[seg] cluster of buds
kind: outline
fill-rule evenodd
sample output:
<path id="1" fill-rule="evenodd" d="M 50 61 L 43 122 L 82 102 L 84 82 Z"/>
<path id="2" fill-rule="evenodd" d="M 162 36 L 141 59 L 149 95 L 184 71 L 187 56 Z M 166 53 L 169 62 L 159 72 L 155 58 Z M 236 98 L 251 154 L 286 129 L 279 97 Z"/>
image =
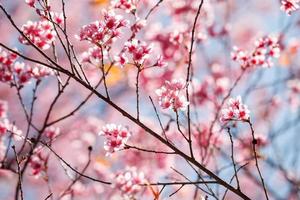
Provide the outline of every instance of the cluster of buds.
<path id="1" fill-rule="evenodd" d="M 285 12 L 286 12 L 286 14 L 290 16 L 292 13 L 293 12 L 299 9 L 300 7 L 299 2 L 300 4 L 300 0 L 283 0 L 281 1 L 281 5 L 280 9 Z"/>
<path id="2" fill-rule="evenodd" d="M 157 94 L 159 98 L 159 102 L 160 106 L 164 109 L 172 108 L 175 111 L 179 110 L 177 109 L 185 110 L 187 106 L 190 103 L 186 100 L 185 96 L 180 94 L 183 89 L 184 89 L 186 85 L 183 79 L 175 80 L 175 79 L 170 82 L 171 81 L 165 81 L 164 85 L 159 89 L 156 90 L 156 94 Z"/>
<path id="3" fill-rule="evenodd" d="M 250 111 L 248 109 L 247 105 L 244 105 L 240 96 L 239 96 L 234 99 L 235 98 L 230 98 L 226 108 L 223 109 L 222 108 L 220 121 L 223 122 L 232 121 L 230 120 L 236 121 L 240 121 L 249 120 L 249 115 Z"/>
<path id="4" fill-rule="evenodd" d="M 137 0 L 115 0 L 111 1 L 111 4 L 113 8 L 116 8 L 124 10 L 128 13 L 133 12 L 136 10 L 136 6 L 138 2 Z"/>
<path id="5" fill-rule="evenodd" d="M 122 195 L 125 197 L 129 198 L 133 198 L 142 188 L 141 184 L 145 184 L 146 181 L 143 173 L 141 172 L 137 172 L 136 168 L 132 167 L 130 168 L 126 168 L 126 170 L 118 173 L 115 176 L 115 181 L 113 185 L 114 188 L 121 191 Z"/>
<path id="6" fill-rule="evenodd" d="M 29 21 L 25 24 L 23 25 L 21 29 L 26 38 L 22 36 L 19 37 L 19 41 L 23 44 L 29 45 L 30 44 L 28 40 L 26 39 L 28 39 L 35 45 L 43 50 L 46 50 L 50 48 L 52 43 L 55 41 L 57 35 L 53 27 L 53 25 L 50 21 L 44 20 L 43 20 L 35 22 Z"/>
<path id="7" fill-rule="evenodd" d="M 125 27 L 128 25 L 128 21 L 124 19 L 121 15 L 116 15 L 112 10 L 108 11 L 108 12 L 104 10 L 103 12 L 104 20 L 94 22 L 89 24 L 82 27 L 79 36 L 77 36 L 79 40 L 84 41 L 82 40 L 86 40 L 94 44 L 101 45 L 106 45 L 111 44 L 114 40 L 120 36 L 121 32 L 120 33 L 120 28 Z"/>
<path id="8" fill-rule="evenodd" d="M 30 67 L 25 65 L 25 63 L 17 62 L 16 61 L 18 57 L 17 55 L 11 52 L 7 52 L 3 50 L 0 49 L 0 81 L 8 83 L 10 83 L 15 80 L 21 85 L 27 83 L 31 78 L 40 79 L 43 77 L 50 75 L 53 73 L 50 69 L 44 66 L 40 66 Z"/>
<path id="9" fill-rule="evenodd" d="M 131 134 L 130 133 L 128 130 L 120 125 L 111 124 L 107 124 L 107 125 L 103 127 L 99 134 L 100 135 L 102 135 L 106 137 L 106 140 L 104 144 L 104 148 L 107 152 L 107 156 L 108 155 L 117 151 L 121 150 L 125 145 Z"/>
<path id="10" fill-rule="evenodd" d="M 29 162 L 30 166 L 32 169 L 32 175 L 38 177 L 44 173 L 47 169 L 47 158 L 45 158 L 42 154 L 42 148 L 40 147 L 41 148 L 36 148 L 33 153 L 31 157 Z"/>
<path id="11" fill-rule="evenodd" d="M 246 68 L 254 66 L 271 67 L 273 64 L 272 59 L 274 58 L 278 58 L 280 55 L 280 48 L 278 43 L 278 39 L 279 38 L 275 37 L 268 36 L 266 37 L 261 38 L 255 42 L 255 48 L 253 52 L 249 54 L 248 52 L 240 49 L 236 47 L 233 48 L 233 52 L 231 54 L 233 60 L 238 62 L 241 66 L 242 68 Z"/>

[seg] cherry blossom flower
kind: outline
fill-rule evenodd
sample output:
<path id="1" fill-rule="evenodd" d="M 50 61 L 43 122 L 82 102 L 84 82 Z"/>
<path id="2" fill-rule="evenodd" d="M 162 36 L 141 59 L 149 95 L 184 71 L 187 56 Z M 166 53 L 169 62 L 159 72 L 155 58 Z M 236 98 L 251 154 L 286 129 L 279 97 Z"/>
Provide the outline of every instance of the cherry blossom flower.
<path id="1" fill-rule="evenodd" d="M 268 37 L 263 37 L 259 39 L 255 42 L 255 49 L 250 54 L 246 51 L 242 50 L 237 47 L 233 47 L 233 51 L 231 54 L 233 60 L 238 62 L 241 66 L 243 68 L 254 66 L 271 67 L 273 64 L 272 59 L 274 58 L 278 58 L 280 55 L 280 50 L 277 37 L 267 36 Z"/>
<path id="2" fill-rule="evenodd" d="M 36 66 L 32 68 L 31 67 L 30 73 L 31 71 L 31 76 L 36 79 L 40 79 L 47 76 L 54 75 L 54 71 L 51 69 L 45 66 L 41 65 L 38 65 Z"/>
<path id="3" fill-rule="evenodd" d="M 155 66 L 163 68 L 163 67 L 167 67 L 168 65 L 168 63 L 164 61 L 164 60 L 163 56 L 159 55 L 157 59 L 157 62 L 153 65 Z"/>
<path id="4" fill-rule="evenodd" d="M 63 18 L 63 13 L 50 12 L 51 17 L 54 22 L 58 24 L 62 24 L 64 19 Z"/>
<path id="5" fill-rule="evenodd" d="M 145 184 L 146 180 L 145 181 L 144 173 L 140 172 L 137 172 L 137 169 L 133 167 L 129 168 L 128 166 L 124 171 L 120 172 L 118 172 L 115 176 L 115 181 L 113 185 L 114 188 L 121 191 L 122 195 L 125 197 L 129 198 L 133 198 L 142 188 L 143 187 L 139 184 Z"/>
<path id="6" fill-rule="evenodd" d="M 221 112 L 221 116 L 220 121 L 222 122 L 226 122 L 232 120 L 248 120 L 250 111 L 249 111 L 247 106 L 242 103 L 242 101 L 241 96 L 239 96 L 234 99 L 235 98 L 230 98 L 226 108 L 224 108 Z"/>
<path id="7" fill-rule="evenodd" d="M 103 127 L 99 134 L 100 135 L 102 135 L 106 137 L 106 140 L 104 144 L 104 148 L 107 152 L 106 156 L 111 154 L 122 149 L 129 138 L 131 134 L 130 133 L 128 130 L 120 125 L 111 124 L 107 124 L 107 125 Z"/>
<path id="8" fill-rule="evenodd" d="M 35 1 L 37 0 L 25 0 L 25 4 L 26 2 L 29 6 L 34 7 Z"/>
<path id="9" fill-rule="evenodd" d="M 4 136 L 6 134 L 8 127 L 9 123 L 7 119 L 2 119 L 0 122 L 0 137 Z"/>
<path id="10" fill-rule="evenodd" d="M 17 141 L 21 140 L 22 138 L 22 131 L 17 128 L 17 126 L 9 122 L 8 117 L 7 119 L 8 106 L 6 101 L 4 101 L 0 100 L 0 139 L 8 132 L 12 133 L 13 134 L 13 138 Z"/>
<path id="11" fill-rule="evenodd" d="M 185 83 L 183 79 L 175 80 L 175 79 L 170 82 L 169 81 L 165 81 L 164 85 L 159 89 L 156 90 L 156 94 L 157 94 L 159 98 L 159 102 L 160 106 L 164 109 L 172 108 L 175 111 L 179 110 L 177 109 L 185 110 L 187 106 L 189 103 L 186 99 L 184 95 L 180 94 L 180 93 L 185 87 Z"/>
<path id="12" fill-rule="evenodd" d="M 125 54 L 126 53 L 122 53 L 118 55 L 114 57 L 114 58 L 116 62 L 116 64 L 117 64 L 122 67 L 123 67 L 128 63 L 128 59 Z"/>
<path id="13" fill-rule="evenodd" d="M 152 51 L 152 45 L 147 45 L 146 43 L 136 39 L 131 40 L 133 41 L 127 42 L 125 44 L 125 51 L 132 55 L 133 62 L 141 65 L 142 64 L 144 63 L 147 58 L 149 58 L 150 54 Z"/>
<path id="14" fill-rule="evenodd" d="M 102 60 L 106 58 L 107 52 L 106 50 L 100 50 L 102 49 L 96 46 L 95 46 L 90 48 L 82 54 L 82 63 L 89 63 L 93 65 L 98 66 L 101 64 Z"/>
<path id="15" fill-rule="evenodd" d="M 35 22 L 29 21 L 23 25 L 21 29 L 26 37 L 33 43 L 38 47 L 44 50 L 45 50 L 49 49 L 52 43 L 53 42 L 54 42 L 56 37 L 56 33 L 53 27 L 52 23 L 46 20 L 45 20 Z M 19 40 L 22 44 L 30 45 L 26 38 L 20 35 Z"/>
<path id="16" fill-rule="evenodd" d="M 29 82 L 31 78 L 40 79 L 46 76 L 51 75 L 53 74 L 53 70 L 52 70 L 47 67 L 41 65 L 33 66 L 35 67 L 26 66 L 25 62 L 21 62 L 15 61 L 19 58 L 16 54 L 8 52 L 5 51 L 0 49 L 0 81 L 10 83 L 15 80 L 18 84 L 22 85 Z M 15 77 L 15 78 L 13 81 L 13 77 Z"/>
<path id="17" fill-rule="evenodd" d="M 141 19 L 137 19 L 135 25 L 134 23 L 131 27 L 131 31 L 135 34 L 141 30 L 142 28 L 146 26 L 146 20 Z"/>
<path id="18" fill-rule="evenodd" d="M 82 40 L 86 40 L 92 43 L 97 44 L 106 45 L 112 43 L 116 38 L 120 36 L 121 33 L 119 28 L 126 27 L 128 23 L 128 21 L 123 19 L 124 18 L 120 15 L 116 15 L 112 10 L 108 11 L 104 10 L 103 12 L 103 16 L 104 20 L 94 22 L 84 26 L 81 29 L 80 34 L 77 38 L 82 41 Z"/>
<path id="19" fill-rule="evenodd" d="M 60 129 L 56 127 L 51 127 L 53 126 L 46 128 L 44 132 L 44 135 L 51 140 L 52 140 L 60 134 Z"/>
<path id="20" fill-rule="evenodd" d="M 282 0 L 281 3 L 281 5 L 280 9 L 285 12 L 286 12 L 286 14 L 290 16 L 292 13 L 293 12 L 299 9 L 300 6 L 299 5 L 300 0 Z"/>
<path id="21" fill-rule="evenodd" d="M 110 2 L 112 3 L 111 4 L 114 8 L 118 8 L 124 10 L 128 13 L 133 12 L 136 8 L 136 4 L 139 2 L 136 0 L 114 0 Z"/>
<path id="22" fill-rule="evenodd" d="M 177 30 L 174 31 L 170 33 L 170 39 L 169 39 L 171 43 L 173 43 L 175 45 L 180 45 L 183 41 L 183 37 L 184 39 L 183 33 L 182 33 Z"/>
<path id="23" fill-rule="evenodd" d="M 29 164 L 32 169 L 32 175 L 33 175 L 37 178 L 41 176 L 45 171 L 47 168 L 47 164 L 46 166 L 47 161 L 47 157 L 46 159 L 42 154 L 42 148 L 40 147 L 36 149 L 35 149 L 32 156 L 30 158 Z"/>

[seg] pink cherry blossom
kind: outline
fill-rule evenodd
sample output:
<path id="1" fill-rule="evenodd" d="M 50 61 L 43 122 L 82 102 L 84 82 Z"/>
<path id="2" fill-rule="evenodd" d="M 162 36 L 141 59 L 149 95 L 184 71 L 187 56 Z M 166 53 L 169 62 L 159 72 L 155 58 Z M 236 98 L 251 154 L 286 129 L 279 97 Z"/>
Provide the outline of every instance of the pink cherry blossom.
<path id="1" fill-rule="evenodd" d="M 249 111 L 247 106 L 242 103 L 242 101 L 241 96 L 239 96 L 235 98 L 230 98 L 228 102 L 227 107 L 222 110 L 221 112 L 221 116 L 220 120 L 221 122 L 225 122 L 233 120 L 248 120 L 250 111 Z"/>
<path id="2" fill-rule="evenodd" d="M 116 173 L 115 177 L 115 181 L 113 185 L 114 188 L 121 191 L 122 195 L 125 197 L 129 198 L 133 198 L 142 188 L 140 184 L 145 184 L 146 182 L 144 175 L 144 173 L 140 172 L 138 172 L 136 168 L 132 167 L 131 168 L 127 167 L 125 170 L 120 172 Z"/>
<path id="3" fill-rule="evenodd" d="M 243 68 L 245 68 L 255 66 L 269 67 L 273 65 L 272 59 L 280 57 L 280 50 L 277 37 L 269 36 L 266 37 L 263 37 L 259 39 L 255 42 L 255 49 L 251 52 L 250 53 L 237 47 L 233 47 L 233 51 L 231 54 L 233 60 L 238 62 L 241 66 Z"/>
<path id="4" fill-rule="evenodd" d="M 35 1 L 37 0 L 25 0 L 25 1 L 29 6 L 34 7 Z"/>
<path id="5" fill-rule="evenodd" d="M 46 128 L 44 132 L 44 135 L 51 140 L 52 140 L 60 134 L 60 129 L 56 127 L 51 126 L 51 127 Z"/>
<path id="6" fill-rule="evenodd" d="M 136 4 L 139 2 L 136 0 L 112 0 L 111 3 L 111 4 L 114 8 L 118 8 L 126 11 L 127 13 L 132 12 L 136 9 Z"/>
<path id="7" fill-rule="evenodd" d="M 36 149 L 35 150 L 33 154 L 30 159 L 29 164 L 32 169 L 32 175 L 34 175 L 36 177 L 42 176 L 45 172 L 46 168 L 47 169 L 46 165 L 47 161 L 47 158 L 43 155 L 42 154 L 42 148 L 40 147 Z"/>
<path id="8" fill-rule="evenodd" d="M 120 150 L 125 146 L 125 144 L 131 135 L 129 131 L 125 128 L 120 125 L 111 124 L 107 124 L 107 125 L 103 127 L 99 134 L 100 135 L 105 136 L 106 142 L 105 140 L 104 148 L 107 152 L 107 155 L 111 155 L 110 154 Z"/>
<path id="9" fill-rule="evenodd" d="M 160 67 L 164 68 L 162 67 L 167 67 L 168 65 L 168 63 L 164 61 L 164 60 L 163 56 L 159 55 L 157 59 L 157 62 L 153 65 L 159 67 Z"/>
<path id="10" fill-rule="evenodd" d="M 131 31 L 135 34 L 141 30 L 142 28 L 146 26 L 146 20 L 141 19 L 137 19 L 135 25 L 134 23 L 131 27 Z"/>
<path id="11" fill-rule="evenodd" d="M 128 59 L 125 54 L 126 53 L 123 53 L 119 54 L 120 55 L 114 57 L 115 60 L 119 66 L 123 67 L 128 63 Z"/>
<path id="12" fill-rule="evenodd" d="M 45 20 L 35 22 L 29 21 L 23 25 L 21 29 L 26 37 L 33 43 L 38 47 L 44 50 L 46 50 L 50 48 L 51 44 L 55 41 L 56 37 L 56 33 L 53 27 L 52 23 L 46 20 Z M 28 44 L 30 44 L 27 40 L 27 39 L 20 35 L 19 40 L 22 44 L 30 45 Z"/>
<path id="13" fill-rule="evenodd" d="M 82 58 L 81 62 L 84 63 L 89 63 L 95 66 L 99 66 L 101 63 L 103 61 L 101 60 L 106 58 L 106 51 L 104 50 L 100 50 L 102 49 L 97 46 L 95 46 L 90 48 L 82 54 Z"/>
<path id="14" fill-rule="evenodd" d="M 97 44 L 105 45 L 110 44 L 121 35 L 121 33 L 120 29 L 127 26 L 128 22 L 128 21 L 124 19 L 121 15 L 117 15 L 111 10 L 109 11 L 103 10 L 103 16 L 104 20 L 100 21 L 96 21 L 87 25 L 83 26 L 80 31 L 80 35 L 77 37 L 81 40 L 86 40 L 92 43 Z"/>
<path id="15" fill-rule="evenodd" d="M 152 45 L 147 45 L 146 43 L 139 40 L 134 39 L 134 40 L 125 43 L 125 51 L 126 51 L 130 54 L 131 54 L 133 62 L 137 64 L 142 65 L 145 61 L 145 60 L 149 58 L 150 54 L 152 51 Z"/>
<path id="16" fill-rule="evenodd" d="M 63 18 L 63 13 L 51 12 L 50 13 L 51 17 L 54 22 L 58 24 L 62 24 L 64 19 Z"/>
<path id="17" fill-rule="evenodd" d="M 189 103 L 181 92 L 185 87 L 185 83 L 183 79 L 175 80 L 175 79 L 170 82 L 169 81 L 165 81 L 164 85 L 159 89 L 156 90 L 156 94 L 157 94 L 159 98 L 159 102 L 160 106 L 164 109 L 172 108 L 173 110 L 177 111 L 178 109 L 185 110 L 187 106 Z"/>
<path id="18" fill-rule="evenodd" d="M 298 0 L 283 0 L 281 1 L 281 5 L 280 9 L 285 12 L 286 12 L 286 14 L 290 16 L 292 13 L 293 12 L 299 9 L 300 5 L 299 7 L 299 3 L 300 1 Z"/>

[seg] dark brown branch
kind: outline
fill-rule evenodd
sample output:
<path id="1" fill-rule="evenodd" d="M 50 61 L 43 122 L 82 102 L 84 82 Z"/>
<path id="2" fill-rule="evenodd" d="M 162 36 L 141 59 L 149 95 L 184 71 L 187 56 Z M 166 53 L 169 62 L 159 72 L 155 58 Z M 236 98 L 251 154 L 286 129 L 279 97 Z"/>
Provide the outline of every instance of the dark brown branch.
<path id="1" fill-rule="evenodd" d="M 192 31 L 190 48 L 189 53 L 189 57 L 187 69 L 186 84 L 186 97 L 188 102 L 190 101 L 189 94 L 189 88 L 190 78 L 190 73 L 192 66 L 192 58 L 193 50 L 195 39 L 195 35 L 197 22 L 200 14 L 201 9 L 203 4 L 203 0 L 201 0 L 200 4 L 199 4 L 198 8 L 194 21 Z M 190 104 L 188 104 L 187 109 L 188 127 L 188 140 L 190 152 L 192 158 L 194 157 L 193 152 L 192 144 L 191 131 L 191 123 Z"/>
<path id="2" fill-rule="evenodd" d="M 265 196 L 267 200 L 269 199 L 267 191 L 263 177 L 261 171 L 259 167 L 258 160 L 257 152 L 256 151 L 256 147 L 257 141 L 255 137 L 255 134 L 252 122 L 250 120 L 246 120 L 246 123 L 248 123 L 250 127 L 252 136 L 252 146 L 255 160 L 255 164 L 258 172 L 259 174 L 260 179 L 264 190 Z"/>
<path id="3" fill-rule="evenodd" d="M 14 152 L 17 166 L 18 178 L 18 182 L 17 187 L 19 188 L 21 196 L 21 200 L 23 200 L 24 199 L 22 185 L 22 176 L 20 168 L 20 162 L 18 158 L 18 156 L 16 152 L 15 146 L 12 146 L 12 148 Z M 18 193 L 15 194 L 15 199 L 18 200 L 19 196 L 18 198 Z"/>

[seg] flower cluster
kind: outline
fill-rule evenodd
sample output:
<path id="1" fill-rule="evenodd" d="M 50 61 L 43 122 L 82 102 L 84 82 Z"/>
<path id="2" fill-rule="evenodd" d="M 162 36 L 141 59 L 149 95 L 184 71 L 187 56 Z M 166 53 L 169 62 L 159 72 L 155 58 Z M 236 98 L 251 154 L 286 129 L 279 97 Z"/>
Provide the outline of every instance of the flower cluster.
<path id="1" fill-rule="evenodd" d="M 146 182 L 145 179 L 144 174 L 141 172 L 137 172 L 136 168 L 132 167 L 130 168 L 126 168 L 126 170 L 118 173 L 115 176 L 115 182 L 113 185 L 113 187 L 121 191 L 123 196 L 128 197 L 134 197 L 142 188 L 140 184 L 144 184 Z"/>
<path id="2" fill-rule="evenodd" d="M 123 148 L 125 144 L 130 136 L 131 135 L 129 131 L 125 128 L 120 125 L 111 124 L 107 124 L 107 125 L 103 127 L 99 134 L 105 136 L 106 138 L 104 149 L 107 151 L 107 155 L 108 155 L 117 151 Z"/>
<path id="3" fill-rule="evenodd" d="M 35 149 L 30 159 L 29 163 L 31 168 L 32 168 L 32 175 L 38 177 L 43 174 L 42 173 L 46 171 L 47 167 L 47 158 L 45 158 L 42 154 L 42 148 L 38 148 L 36 149 Z"/>
<path id="4" fill-rule="evenodd" d="M 42 20 L 35 22 L 29 21 L 25 24 L 23 25 L 21 29 L 24 34 L 27 38 L 26 38 L 22 36 L 19 37 L 19 41 L 23 44 L 29 45 L 28 39 L 38 47 L 44 50 L 46 50 L 50 48 L 51 44 L 55 41 L 56 37 L 56 33 L 53 27 L 52 23 L 46 20 Z"/>
<path id="5" fill-rule="evenodd" d="M 180 92 L 184 89 L 186 84 L 185 83 L 183 79 L 175 80 L 175 79 L 170 82 L 169 81 L 165 81 L 164 85 L 159 89 L 156 90 L 156 94 L 157 94 L 159 98 L 159 102 L 160 106 L 164 109 L 172 108 L 175 111 L 179 110 L 177 109 L 185 110 L 187 106 L 190 103 L 186 100 L 185 96 L 180 94 Z"/>
<path id="6" fill-rule="evenodd" d="M 147 60 L 148 62 L 148 58 L 149 58 L 153 48 L 151 43 L 150 45 L 149 45 L 144 42 L 141 41 L 136 39 L 133 39 L 133 40 L 126 42 L 124 47 L 120 54 L 114 57 L 115 61 L 122 67 L 129 62 L 129 58 L 127 57 L 126 52 L 128 53 L 132 60 L 132 64 L 139 67 L 143 66 L 143 68 L 147 68 L 144 65 Z M 163 67 L 167 66 L 167 64 L 164 60 L 163 56 L 159 55 L 156 60 L 154 64 L 147 67 Z"/>
<path id="7" fill-rule="evenodd" d="M 128 21 L 124 19 L 121 15 L 117 15 L 111 10 L 107 12 L 105 9 L 103 12 L 104 20 L 94 22 L 89 24 L 82 27 L 78 39 L 82 41 L 85 40 L 95 44 L 107 45 L 112 43 L 116 38 L 120 36 L 121 33 L 119 28 L 126 27 L 128 23 Z"/>
<path id="8" fill-rule="evenodd" d="M 299 5 L 300 1 L 300 0 L 283 0 L 281 1 L 281 5 L 280 9 L 285 12 L 286 12 L 286 14 L 290 16 L 292 13 L 293 12 L 299 9 L 300 7 Z"/>
<path id="9" fill-rule="evenodd" d="M 16 54 L 2 50 L 0 48 L 0 81 L 10 83 L 15 79 L 20 85 L 27 83 L 31 78 L 39 79 L 46 76 L 50 75 L 54 72 L 48 68 L 44 66 L 40 66 L 30 67 L 25 65 L 25 63 L 21 62 L 16 62 L 16 61 L 18 57 Z"/>
<path id="10" fill-rule="evenodd" d="M 110 2 L 112 3 L 111 4 L 114 8 L 118 8 L 124 10 L 128 13 L 132 12 L 136 9 L 136 5 L 138 1 L 136 0 L 114 0 Z"/>
<path id="11" fill-rule="evenodd" d="M 236 47 L 233 48 L 233 52 L 231 54 L 233 60 L 238 62 L 241 66 L 243 68 L 245 68 L 255 66 L 269 67 L 273 65 L 272 58 L 278 58 L 280 55 L 280 50 L 278 42 L 278 38 L 276 37 L 267 36 L 267 37 L 260 38 L 260 39 L 255 42 L 255 48 L 253 52 L 249 53 Z"/>
<path id="12" fill-rule="evenodd" d="M 8 109 L 7 102 L 5 101 L 0 100 L 0 140 L 8 131 L 13 134 L 14 139 L 19 140 L 21 139 L 20 135 L 22 134 L 22 131 L 17 128 L 14 124 L 10 123 L 7 117 L 7 113 Z"/>
<path id="13" fill-rule="evenodd" d="M 230 98 L 228 103 L 227 108 L 223 109 L 221 112 L 221 116 L 220 121 L 222 122 L 226 122 L 232 120 L 248 120 L 250 111 L 248 109 L 247 105 L 244 105 L 240 96 L 236 97 L 238 98 Z"/>
<path id="14" fill-rule="evenodd" d="M 134 39 L 130 42 L 126 42 L 125 47 L 125 51 L 132 55 L 133 62 L 136 64 L 140 64 L 140 65 L 144 63 L 146 59 L 148 59 L 153 49 L 152 44 L 149 45 L 144 42 L 142 42 L 139 40 Z"/>

